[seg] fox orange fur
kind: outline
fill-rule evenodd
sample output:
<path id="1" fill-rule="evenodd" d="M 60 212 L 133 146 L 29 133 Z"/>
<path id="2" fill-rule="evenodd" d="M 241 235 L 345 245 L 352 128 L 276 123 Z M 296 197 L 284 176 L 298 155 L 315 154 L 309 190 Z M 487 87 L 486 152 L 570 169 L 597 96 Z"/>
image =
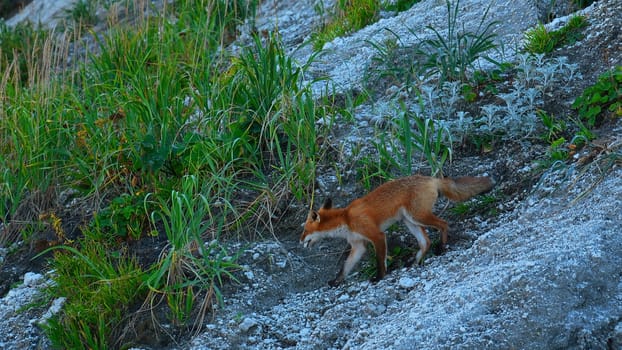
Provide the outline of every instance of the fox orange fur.
<path id="1" fill-rule="evenodd" d="M 494 181 L 489 177 L 476 177 L 438 178 L 414 175 L 385 183 L 366 195 L 353 201 L 345 208 L 332 208 L 332 202 L 329 198 L 318 211 L 311 210 L 304 225 L 304 230 L 300 238 L 305 247 L 309 247 L 319 240 L 326 237 L 346 239 L 351 247 L 349 255 L 336 278 L 328 283 L 332 286 L 337 286 L 344 280 L 366 251 L 366 242 L 371 242 L 375 248 L 377 263 L 377 274 L 373 281 L 381 280 L 386 274 L 387 245 L 384 230 L 396 222 L 403 221 L 410 232 L 416 237 L 420 249 L 415 258 L 419 264 L 430 247 L 430 241 L 425 229 L 426 225 L 440 230 L 442 249 L 447 242 L 448 223 L 431 213 L 439 193 L 454 201 L 462 201 L 479 194 L 489 191 L 494 185 Z"/>

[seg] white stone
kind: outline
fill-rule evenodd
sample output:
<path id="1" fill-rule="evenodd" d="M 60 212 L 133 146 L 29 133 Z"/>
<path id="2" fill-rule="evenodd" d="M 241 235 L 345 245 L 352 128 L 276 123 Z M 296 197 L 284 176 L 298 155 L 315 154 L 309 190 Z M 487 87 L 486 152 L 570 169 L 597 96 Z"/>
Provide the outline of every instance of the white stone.
<path id="1" fill-rule="evenodd" d="M 416 283 L 417 282 L 413 279 L 408 277 L 403 277 L 399 279 L 398 283 L 400 287 L 406 289 L 410 289 L 414 287 Z"/>
<path id="2" fill-rule="evenodd" d="M 258 325 L 258 321 L 256 319 L 249 317 L 248 317 L 244 319 L 238 326 L 241 331 L 246 333 L 247 332 L 252 328 Z"/>
<path id="3" fill-rule="evenodd" d="M 24 276 L 24 285 L 30 287 L 34 287 L 40 284 L 41 284 L 44 279 L 43 275 L 36 273 L 31 272 L 27 272 Z"/>

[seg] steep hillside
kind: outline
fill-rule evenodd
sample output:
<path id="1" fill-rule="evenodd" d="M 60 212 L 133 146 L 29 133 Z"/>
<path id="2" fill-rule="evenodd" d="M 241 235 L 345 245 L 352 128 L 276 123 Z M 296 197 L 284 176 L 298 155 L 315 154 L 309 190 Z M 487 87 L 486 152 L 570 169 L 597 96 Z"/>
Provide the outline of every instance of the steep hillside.
<path id="1" fill-rule="evenodd" d="M 165 312 L 165 305 L 132 305 L 115 331 L 120 340 L 113 345 L 145 349 L 220 349 L 243 348 L 274 349 L 365 349 L 506 348 L 622 349 L 622 92 L 622 0 L 601 0 L 579 9 L 584 2 L 462 0 L 458 3 L 432 0 L 414 1 L 409 8 L 397 12 L 387 1 L 370 24 L 318 44 L 318 28 L 329 27 L 334 1 L 260 1 L 255 16 L 229 32 L 220 49 L 242 57 L 258 38 L 265 46 L 277 37 L 288 56 L 305 69 L 299 78 L 319 104 L 330 104 L 331 116 L 316 116 L 314 127 L 299 126 L 298 135 L 325 128 L 326 134 L 313 134 L 321 159 L 314 159 L 312 189 L 299 199 L 291 193 L 260 196 L 243 188 L 231 200 L 259 205 L 268 214 L 244 223 L 237 233 L 220 238 L 225 249 L 240 267 L 221 285 L 222 305 L 211 299 L 183 326 Z M 340 208 L 389 178 L 414 173 L 441 176 L 485 175 L 495 178 L 496 186 L 491 193 L 457 205 L 442 198 L 434 210 L 450 224 L 448 251 L 428 254 L 423 265 L 413 265 L 417 242 L 402 225 L 393 225 L 387 232 L 390 259 L 388 277 L 374 284 L 368 281 L 375 268 L 370 252 L 343 285 L 333 289 L 326 284 L 340 269 L 348 245 L 340 240 L 326 240 L 307 250 L 298 241 L 308 211 L 330 196 Z M 40 325 L 61 310 L 65 299 L 41 299 L 41 290 L 49 284 L 49 267 L 32 250 L 0 248 L 4 293 L 0 302 L 0 349 L 50 348 Z M 165 255 L 168 242 L 161 223 L 154 228 L 157 237 L 144 237 L 123 246 L 146 263 Z M 533 28 L 549 33 L 561 32 L 559 41 L 545 53 L 529 53 L 526 47 L 538 40 Z M 269 162 L 270 171 L 262 181 L 273 181 L 282 169 Z M 82 209 L 79 199 L 63 201 L 67 211 Z M 102 35 L 115 25 L 98 24 L 92 34 Z M 578 16 L 586 20 L 573 31 L 566 28 Z M 152 14 L 174 2 L 153 2 Z M 179 108 L 198 120 L 205 112 Z M 94 52 L 98 40 L 83 39 Z M 97 13 L 101 18 L 116 10 L 110 7 Z M 430 230 L 435 249 L 438 244 L 438 233 Z M 236 70 L 222 70 L 223 80 Z M 28 18 L 29 9 L 13 20 Z M 219 211 L 222 201 L 209 201 Z M 72 223 L 82 231 L 82 220 Z M 236 148 L 240 158 L 248 151 Z M 121 16 L 123 24 L 135 19 Z M 471 46 L 479 40 L 483 50 Z M 213 306 L 213 315 L 203 313 Z"/>

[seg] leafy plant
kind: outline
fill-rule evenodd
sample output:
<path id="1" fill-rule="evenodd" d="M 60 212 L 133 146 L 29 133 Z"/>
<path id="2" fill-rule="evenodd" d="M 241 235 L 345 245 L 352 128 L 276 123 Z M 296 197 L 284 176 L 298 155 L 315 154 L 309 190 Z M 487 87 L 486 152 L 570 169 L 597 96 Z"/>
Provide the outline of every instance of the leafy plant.
<path id="1" fill-rule="evenodd" d="M 394 120 L 393 128 L 388 132 L 381 132 L 377 135 L 378 141 L 371 141 L 379 159 L 375 160 L 370 156 L 362 157 L 359 161 L 359 172 L 366 188 L 371 187 L 371 179 L 378 178 L 385 180 L 398 176 L 404 176 L 412 174 L 416 157 L 421 157 L 430 168 L 430 175 L 435 176 L 442 176 L 442 169 L 446 161 L 452 158 L 451 136 L 447 128 L 443 127 L 439 122 L 431 118 L 423 118 L 408 110 L 403 104 L 400 113 Z"/>
<path id="2" fill-rule="evenodd" d="M 431 176 L 442 176 L 442 169 L 444 164 L 449 158 L 450 162 L 452 157 L 451 136 L 447 129 L 443 128 L 434 120 L 430 118 L 425 119 L 416 115 L 413 119 L 418 132 L 415 137 L 414 144 L 418 151 L 422 153 L 431 169 Z M 450 140 L 446 143 L 447 136 Z"/>
<path id="3" fill-rule="evenodd" d="M 546 129 L 546 133 L 541 137 L 548 142 L 561 138 L 561 134 L 566 131 L 566 125 L 564 121 L 558 119 L 542 110 L 539 110 L 536 112 L 543 124 Z"/>
<path id="4" fill-rule="evenodd" d="M 93 221 L 93 225 L 98 228 L 98 232 L 107 233 L 107 237 L 114 239 L 133 239 L 138 240 L 147 232 L 149 225 L 146 214 L 145 201 L 146 195 L 143 193 L 130 194 L 124 193 L 113 199 L 107 207 L 95 214 Z"/>
<path id="5" fill-rule="evenodd" d="M 470 80 L 462 85 L 461 92 L 466 102 L 473 102 L 481 96 L 491 96 L 499 94 L 498 84 L 504 81 L 508 78 L 509 72 L 513 67 L 510 63 L 500 63 L 498 66 L 490 71 L 478 70 L 474 71 Z"/>
<path id="6" fill-rule="evenodd" d="M 447 10 L 447 33 L 442 35 L 440 30 L 430 26 L 425 27 L 433 32 L 435 38 L 423 40 L 419 53 L 426 57 L 423 67 L 427 69 L 429 74 L 439 74 L 439 82 L 456 81 L 466 82 L 468 80 L 467 73 L 469 69 L 473 67 L 473 62 L 480 58 L 484 59 L 496 65 L 500 64 L 484 53 L 497 47 L 494 41 L 497 35 L 491 31 L 496 22 L 486 20 L 490 7 L 486 8 L 475 32 L 466 31 L 464 28 L 460 29 L 458 25 L 458 17 L 460 1 L 456 0 L 453 4 L 448 0 L 446 4 Z M 418 35 L 411 29 L 413 35 Z"/>
<path id="7" fill-rule="evenodd" d="M 577 110 L 581 120 L 585 121 L 588 128 L 600 125 L 604 121 L 603 113 L 607 111 L 618 117 L 622 116 L 622 66 L 618 66 L 613 69 L 601 74 L 595 84 L 585 89 L 581 95 L 575 99 L 571 107 Z"/>
<path id="8" fill-rule="evenodd" d="M 560 139 L 552 140 L 549 151 L 549 155 L 550 159 L 554 162 L 559 161 L 565 161 L 568 157 L 569 150 L 566 146 L 566 139 L 562 137 L 558 138 Z"/>
<path id="9" fill-rule="evenodd" d="M 273 124 L 275 116 L 281 107 L 287 106 L 288 99 L 299 91 L 299 80 L 302 74 L 302 69 L 294 64 L 293 60 L 286 55 L 280 42 L 276 36 L 270 36 L 264 45 L 259 36 L 254 36 L 254 45 L 244 50 L 232 69 L 236 72 L 232 77 L 231 83 L 236 91 L 234 95 L 235 110 L 236 114 L 231 127 L 241 130 L 247 130 L 249 137 L 260 139 L 264 128 Z"/>
<path id="10" fill-rule="evenodd" d="M 547 167 L 564 164 L 574 153 L 588 142 L 594 138 L 593 133 L 579 120 L 569 118 L 572 123 L 573 128 L 568 127 L 565 121 L 557 119 L 540 110 L 537 113 L 546 129 L 546 133 L 542 137 L 545 141 L 549 143 L 549 148 L 547 152 L 547 158 L 542 161 L 542 166 Z M 575 129 L 574 135 L 569 142 L 566 137 L 572 135 L 569 131 Z"/>
<path id="11" fill-rule="evenodd" d="M 387 84 L 394 87 L 402 87 L 394 90 L 395 96 L 407 95 L 411 86 L 415 85 L 422 73 L 421 68 L 418 63 L 419 59 L 412 56 L 417 56 L 416 51 L 413 47 L 405 47 L 399 36 L 394 32 L 387 29 L 392 36 L 381 42 L 377 42 L 372 40 L 368 40 L 369 45 L 374 48 L 376 52 L 371 58 L 370 66 L 365 71 L 365 75 L 363 79 L 366 89 L 372 92 L 376 92 L 385 93 Z"/>
<path id="12" fill-rule="evenodd" d="M 406 158 L 401 150 L 397 141 L 390 133 L 381 132 L 376 136 L 377 140 L 372 140 L 372 146 L 376 154 L 367 154 L 357 159 L 356 173 L 358 181 L 360 181 L 365 189 L 370 190 L 373 186 L 378 184 L 408 173 L 407 164 L 411 164 L 412 160 Z"/>
<path id="13" fill-rule="evenodd" d="M 579 119 L 570 118 L 573 123 L 578 129 L 574 136 L 571 140 L 571 144 L 575 145 L 577 147 L 581 147 L 596 137 L 594 133 Z"/>
<path id="14" fill-rule="evenodd" d="M 525 51 L 533 53 L 547 53 L 552 51 L 557 43 L 556 42 L 553 36 L 546 28 L 543 24 L 538 24 L 538 25 L 525 33 Z"/>

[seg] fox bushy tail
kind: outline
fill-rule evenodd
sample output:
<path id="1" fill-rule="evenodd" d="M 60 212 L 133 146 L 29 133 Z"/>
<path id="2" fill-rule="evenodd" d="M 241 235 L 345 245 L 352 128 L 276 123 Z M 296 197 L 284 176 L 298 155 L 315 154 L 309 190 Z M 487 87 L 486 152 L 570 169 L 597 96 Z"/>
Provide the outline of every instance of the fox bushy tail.
<path id="1" fill-rule="evenodd" d="M 466 177 L 448 178 L 440 179 L 439 190 L 446 197 L 455 201 L 463 201 L 476 195 L 489 191 L 494 187 L 495 183 L 493 179 L 489 177 L 478 177 L 464 176 Z"/>

